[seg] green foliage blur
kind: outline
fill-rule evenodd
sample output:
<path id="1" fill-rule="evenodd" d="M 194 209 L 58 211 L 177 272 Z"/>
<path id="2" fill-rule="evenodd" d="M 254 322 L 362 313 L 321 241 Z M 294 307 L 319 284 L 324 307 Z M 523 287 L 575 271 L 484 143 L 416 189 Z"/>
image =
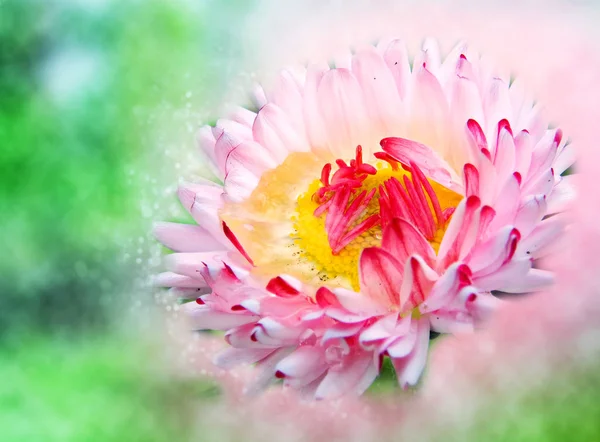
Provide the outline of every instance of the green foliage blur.
<path id="1" fill-rule="evenodd" d="M 146 166 L 145 160 L 151 161 L 152 119 L 158 107 L 167 103 L 174 107 L 183 107 L 184 95 L 198 80 L 198 75 L 185 77 L 183 73 L 201 70 L 213 43 L 206 36 L 208 18 L 193 8 L 191 2 L 134 1 L 114 2 L 105 0 L 68 2 L 14 0 L 0 2 L 0 143 L 2 150 L 0 200 L 2 215 L 0 226 L 5 241 L 0 261 L 1 283 L 0 328 L 107 325 L 107 315 L 114 313 L 106 306 L 119 301 L 110 296 L 132 277 L 130 271 L 118 258 L 127 239 L 140 235 L 139 180 L 129 174 Z"/>
<path id="2" fill-rule="evenodd" d="M 232 7 L 244 11 L 239 1 L 224 6 L 205 1 L 119 0 L 0 0 L 0 228 L 2 240 L 0 267 L 0 441 L 142 441 L 187 440 L 186 427 L 191 425 L 189 401 L 214 396 L 216 387 L 200 382 L 170 380 L 158 349 L 140 338 L 131 320 L 135 306 L 154 303 L 150 291 L 139 293 L 139 282 L 147 277 L 143 270 L 152 240 L 149 232 L 153 215 L 144 214 L 144 199 L 163 184 L 159 177 L 172 172 L 173 166 L 162 165 L 161 143 L 186 145 L 194 149 L 193 131 L 185 131 L 186 125 L 199 125 L 198 116 L 172 117 L 192 101 L 196 105 L 211 94 L 204 89 L 222 84 L 228 78 L 213 60 L 237 51 L 227 39 L 226 29 L 215 17 Z"/>

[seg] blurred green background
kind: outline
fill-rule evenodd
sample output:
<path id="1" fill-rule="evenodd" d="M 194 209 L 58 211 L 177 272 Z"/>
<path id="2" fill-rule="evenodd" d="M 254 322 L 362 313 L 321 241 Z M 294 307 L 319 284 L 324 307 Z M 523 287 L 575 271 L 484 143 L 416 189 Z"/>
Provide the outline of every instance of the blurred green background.
<path id="1" fill-rule="evenodd" d="M 165 362 L 160 340 L 160 310 L 147 283 L 148 275 L 157 268 L 160 251 L 148 233 L 154 219 L 183 219 L 174 195 L 177 178 L 202 171 L 201 158 L 195 156 L 194 131 L 198 124 L 216 116 L 199 114 L 200 109 L 212 109 L 227 93 L 228 82 L 241 74 L 235 69 L 243 55 L 232 29 L 250 8 L 251 2 L 183 1 L 37 0 L 0 0 L 0 225 L 3 252 L 0 256 L 0 441 L 157 441 L 212 440 L 209 433 L 192 436 L 196 418 L 193 404 L 214 399 L 218 388 L 206 382 L 173 375 Z M 583 386 L 564 385 L 556 397 L 555 389 L 527 394 L 505 416 L 496 408 L 492 427 L 484 417 L 475 427 L 481 440 L 600 440 L 599 417 L 596 399 L 599 378 L 582 374 Z M 388 390 L 392 383 L 383 381 L 372 392 Z M 561 417 L 559 429 L 555 419 L 546 419 L 548 412 Z M 569 401 L 569 408 L 547 405 Z M 532 418 L 523 419 L 518 409 Z"/>
<path id="2" fill-rule="evenodd" d="M 187 159 L 181 154 L 195 154 L 194 129 L 204 117 L 192 111 L 221 96 L 232 70 L 220 60 L 235 60 L 239 53 L 225 24 L 220 28 L 215 17 L 234 8 L 243 14 L 242 4 L 192 1 L 28 0 L 0 0 L 0 227 L 3 252 L 0 256 L 0 441 L 147 441 L 186 440 L 193 416 L 188 402 L 215 395 L 214 385 L 171 377 L 154 337 L 161 325 L 152 291 L 145 282 L 157 263 L 157 249 L 149 233 L 153 220 L 182 216 L 173 192 Z"/>

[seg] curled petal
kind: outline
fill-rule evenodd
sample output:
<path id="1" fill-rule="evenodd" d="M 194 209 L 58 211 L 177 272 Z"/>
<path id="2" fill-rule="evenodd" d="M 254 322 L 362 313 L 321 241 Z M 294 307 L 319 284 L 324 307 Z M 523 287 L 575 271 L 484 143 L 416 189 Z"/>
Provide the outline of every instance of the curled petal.
<path id="1" fill-rule="evenodd" d="M 417 383 L 424 369 L 427 358 L 429 343 L 429 336 L 430 328 L 428 318 L 422 318 L 415 322 L 416 332 L 416 340 L 413 348 L 407 356 L 400 358 L 392 358 L 392 362 L 396 371 L 399 383 L 402 388 L 406 388 Z"/>
<path id="2" fill-rule="evenodd" d="M 397 161 L 406 165 L 414 162 L 428 177 L 450 189 L 461 189 L 458 184 L 459 180 L 456 176 L 451 167 L 430 148 L 423 144 L 408 139 L 393 137 L 382 139 L 380 143 L 383 150 Z"/>
<path id="3" fill-rule="evenodd" d="M 370 354 L 365 352 L 357 355 L 353 355 L 349 356 L 342 366 L 335 370 L 330 369 L 318 388 L 315 394 L 316 399 L 335 399 L 351 391 L 357 394 L 361 394 L 377 375 L 377 371 L 373 370 L 374 366 L 373 360 Z"/>

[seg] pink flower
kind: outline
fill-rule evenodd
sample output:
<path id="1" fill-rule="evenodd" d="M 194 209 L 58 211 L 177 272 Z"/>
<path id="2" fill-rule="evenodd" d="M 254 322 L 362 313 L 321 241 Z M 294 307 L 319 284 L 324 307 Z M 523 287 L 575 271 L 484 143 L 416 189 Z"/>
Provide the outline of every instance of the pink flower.
<path id="1" fill-rule="evenodd" d="M 155 235 L 175 253 L 167 257 L 168 272 L 158 276 L 157 283 L 172 288 L 177 297 L 197 300 L 183 304 L 196 329 L 224 330 L 230 348 L 217 356 L 216 363 L 227 368 L 239 363 L 256 363 L 257 377 L 250 389 L 257 392 L 276 379 L 308 396 L 322 399 L 364 392 L 377 376 L 384 356 L 391 359 L 402 387 L 417 384 L 426 364 L 430 333 L 467 333 L 480 325 L 501 301 L 494 293 L 527 293 L 547 287 L 554 280 L 551 272 L 543 269 L 543 258 L 551 253 L 566 223 L 561 214 L 573 195 L 571 177 L 562 175 L 574 161 L 573 153 L 560 129 L 550 129 L 520 83 L 501 76 L 464 45 L 457 46 L 443 61 L 435 44 L 428 40 L 411 65 L 401 41 L 389 40 L 358 49 L 346 66 L 333 69 L 315 64 L 298 71 L 283 71 L 271 90 L 256 92 L 258 113 L 239 108 L 230 118 L 199 130 L 199 143 L 222 185 L 208 181 L 180 186 L 179 197 L 198 225 L 158 224 Z"/>

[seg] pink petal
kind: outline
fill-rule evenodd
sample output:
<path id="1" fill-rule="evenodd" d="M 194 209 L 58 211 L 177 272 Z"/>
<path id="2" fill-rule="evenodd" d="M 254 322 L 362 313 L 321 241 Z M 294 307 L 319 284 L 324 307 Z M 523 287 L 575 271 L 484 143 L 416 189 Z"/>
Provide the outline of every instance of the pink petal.
<path id="1" fill-rule="evenodd" d="M 380 367 L 374 363 L 369 365 L 368 365 L 367 369 L 362 376 L 358 381 L 353 389 L 353 393 L 357 396 L 362 395 L 375 380 L 379 374 Z"/>
<path id="2" fill-rule="evenodd" d="M 303 86 L 300 85 L 292 72 L 288 70 L 282 70 L 275 80 L 273 85 L 268 94 L 269 101 L 275 104 L 289 116 L 289 121 L 293 126 L 296 133 L 301 137 L 306 133 L 303 115 L 303 99 L 302 92 Z M 302 138 L 302 143 L 307 145 L 307 140 Z"/>
<path id="3" fill-rule="evenodd" d="M 513 113 L 508 90 L 508 85 L 502 78 L 494 77 L 490 82 L 486 91 L 483 95 L 486 121 L 490 124 L 496 125 L 499 120 L 506 119 L 511 122 L 513 118 Z"/>
<path id="4" fill-rule="evenodd" d="M 557 175 L 560 175 L 575 163 L 576 159 L 576 154 L 575 150 L 572 145 L 568 144 L 561 149 L 556 158 L 553 164 L 553 167 Z"/>
<path id="5" fill-rule="evenodd" d="M 521 236 L 519 232 L 511 226 L 506 226 L 495 235 L 483 243 L 476 246 L 472 254 L 469 258 L 468 264 L 472 271 L 474 278 L 490 274 L 498 269 L 514 255 L 516 248 Z"/>
<path id="6" fill-rule="evenodd" d="M 330 369 L 318 388 L 315 395 L 316 399 L 334 399 L 349 393 L 359 393 L 358 388 L 366 375 L 373 373 L 370 369 L 373 364 L 371 355 L 368 353 L 364 353 L 358 356 L 349 357 L 342 367 L 337 370 Z"/>
<path id="7" fill-rule="evenodd" d="M 461 318 L 460 316 L 453 312 L 439 311 L 429 317 L 431 329 L 439 333 L 448 333 L 452 334 L 469 333 L 473 332 L 474 328 L 472 319 L 468 314 Z"/>
<path id="8" fill-rule="evenodd" d="M 192 278 L 188 276 L 183 275 L 171 272 L 163 272 L 156 276 L 153 281 L 153 285 L 160 287 L 194 288 L 203 288 L 208 286 L 205 281 L 201 278 Z"/>
<path id="9" fill-rule="evenodd" d="M 558 144 L 560 141 L 557 137 L 557 130 L 549 130 L 541 140 L 536 145 L 532 153 L 532 158 L 529 170 L 527 174 L 528 179 L 536 176 L 540 173 L 552 167 L 558 151 Z"/>
<path id="10" fill-rule="evenodd" d="M 359 315 L 351 313 L 344 309 L 336 308 L 330 308 L 325 311 L 325 314 L 329 317 L 337 321 L 348 324 L 357 323 L 362 323 L 369 318 L 373 315 L 367 314 L 363 315 Z M 309 314 L 307 319 L 313 319 L 313 314 Z M 315 312 L 315 319 L 319 317 Z"/>
<path id="11" fill-rule="evenodd" d="M 213 360 L 213 363 L 217 366 L 223 369 L 231 369 L 239 365 L 248 364 L 252 364 L 263 359 L 275 351 L 273 348 L 246 348 L 242 349 L 238 348 L 227 348 L 217 354 Z"/>
<path id="12" fill-rule="evenodd" d="M 546 197 L 539 195 L 534 195 L 525 199 L 518 211 L 514 221 L 514 225 L 519 231 L 523 237 L 527 237 L 535 227 L 543 218 L 547 213 L 547 208 Z"/>
<path id="13" fill-rule="evenodd" d="M 230 162 L 227 168 L 227 173 L 224 179 L 224 197 L 226 201 L 237 202 L 241 202 L 249 198 L 253 191 L 259 183 L 258 177 L 251 172 L 242 164 L 238 162 Z"/>
<path id="14" fill-rule="evenodd" d="M 468 163 L 464 165 L 463 171 L 465 186 L 465 196 L 468 197 L 473 195 L 477 196 L 479 193 L 479 173 L 477 169 L 474 165 Z"/>
<path id="15" fill-rule="evenodd" d="M 403 100 L 405 100 L 408 92 L 408 84 L 411 76 L 410 67 L 407 50 L 404 44 L 401 40 L 394 40 L 384 45 L 384 49 L 382 44 L 383 53 L 383 57 L 392 74 L 399 96 Z"/>
<path id="16" fill-rule="evenodd" d="M 429 333 L 430 329 L 428 319 L 422 318 L 416 323 L 417 331 L 417 339 L 414 347 L 410 354 L 403 358 L 392 358 L 392 362 L 396 371 L 399 384 L 403 389 L 410 385 L 415 385 L 418 381 L 424 369 L 428 354 L 429 340 Z"/>
<path id="17" fill-rule="evenodd" d="M 250 265 L 254 266 L 254 263 L 251 258 L 247 253 L 235 235 L 223 220 L 222 225 L 223 231 L 225 235 L 230 242 L 250 264 Z"/>
<path id="18" fill-rule="evenodd" d="M 252 134 L 251 127 L 244 123 L 241 123 L 232 119 L 226 118 L 221 119 L 217 120 L 215 128 L 213 128 L 213 132 L 216 134 L 215 137 L 217 140 L 223 133 L 227 133 L 230 137 L 241 141 L 252 140 Z"/>
<path id="19" fill-rule="evenodd" d="M 322 149 L 326 149 L 328 145 L 328 139 L 326 126 L 320 111 L 318 95 L 318 88 L 321 80 L 328 67 L 324 67 L 315 65 L 312 65 L 307 68 L 306 81 L 304 87 L 303 101 L 304 117 L 307 135 L 313 149 L 315 150 Z"/>
<path id="20" fill-rule="evenodd" d="M 256 108 L 260 109 L 261 108 L 265 105 L 266 105 L 268 101 L 265 92 L 264 88 L 260 85 L 256 84 L 253 89 L 251 95 L 251 99 Z"/>
<path id="21" fill-rule="evenodd" d="M 244 307 L 252 311 L 259 311 L 264 316 L 268 315 L 286 319 L 295 318 L 298 320 L 308 312 L 310 311 L 314 311 L 315 307 L 309 299 L 303 295 L 299 295 L 292 298 L 284 298 L 276 296 L 269 296 L 261 298 L 257 307 L 256 304 L 241 303 Z"/>
<path id="22" fill-rule="evenodd" d="M 523 239 L 519 245 L 518 252 L 521 256 L 526 256 L 535 259 L 542 257 L 550 246 L 560 238 L 561 234 L 565 227 L 565 221 L 560 215 L 556 215 L 547 219 L 546 219 L 537 225 L 530 235 Z"/>
<path id="23" fill-rule="evenodd" d="M 239 106 L 235 106 L 230 116 L 231 120 L 241 124 L 245 126 L 250 129 L 251 129 L 257 114 L 250 110 Z"/>
<path id="24" fill-rule="evenodd" d="M 421 66 L 425 64 L 428 70 L 437 78 L 442 78 L 440 70 L 441 66 L 441 56 L 438 42 L 432 38 L 426 38 L 422 43 L 421 50 L 415 55 L 414 66 Z"/>
<path id="25" fill-rule="evenodd" d="M 277 345 L 266 344 L 257 340 L 254 336 L 254 332 L 256 327 L 256 322 L 253 321 L 245 324 L 228 330 L 224 338 L 228 344 L 235 348 L 247 348 L 260 349 L 277 347 Z"/>
<path id="26" fill-rule="evenodd" d="M 407 311 L 415 307 L 425 300 L 433 284 L 438 278 L 437 273 L 427 265 L 421 257 L 417 256 L 411 256 L 406 262 L 404 274 L 404 278 L 402 282 L 400 294 L 400 301 L 401 311 Z"/>
<path id="27" fill-rule="evenodd" d="M 280 275 L 270 280 L 266 287 L 268 291 L 278 296 L 285 298 L 289 298 L 297 296 L 300 293 L 301 285 L 298 281 L 293 278 L 286 275 Z"/>
<path id="28" fill-rule="evenodd" d="M 452 151 L 451 146 L 447 139 L 448 134 L 451 130 L 451 122 L 448 103 L 443 90 L 438 80 L 425 63 L 418 62 L 413 67 L 412 77 L 413 85 L 410 96 L 410 112 L 409 116 L 412 121 L 417 123 L 414 132 L 409 129 L 408 137 L 418 138 L 425 145 L 435 146 L 436 150 L 445 158 L 453 160 L 456 153 Z M 426 172 L 429 177 L 437 181 L 436 177 Z M 427 124 L 425 131 L 423 124 Z M 417 160 L 412 159 L 420 166 Z"/>
<path id="29" fill-rule="evenodd" d="M 377 302 L 371 298 L 361 293 L 357 293 L 343 288 L 338 288 L 333 291 L 341 306 L 354 316 L 367 317 L 380 314 L 387 311 L 387 307 Z M 334 309 L 330 309 L 331 312 Z"/>
<path id="30" fill-rule="evenodd" d="M 315 299 L 319 307 L 324 308 L 330 307 L 334 307 L 341 308 L 342 307 L 337 298 L 335 294 L 325 287 L 320 287 L 317 291 L 315 295 Z"/>
<path id="31" fill-rule="evenodd" d="M 385 339 L 394 333 L 398 319 L 398 313 L 394 312 L 384 316 L 366 329 L 360 334 L 360 339 L 361 344 L 369 343 L 375 341 Z"/>
<path id="32" fill-rule="evenodd" d="M 521 191 L 517 177 L 510 175 L 508 179 L 501 188 L 495 203 L 494 206 L 500 208 L 496 211 L 496 215 L 491 222 L 489 227 L 490 231 L 495 231 L 504 226 L 513 224 L 520 204 Z"/>
<path id="33" fill-rule="evenodd" d="M 391 135 L 399 124 L 398 115 L 401 108 L 401 103 L 400 98 L 397 94 L 393 76 L 382 58 L 372 46 L 367 46 L 358 51 L 354 56 L 352 60 L 352 71 L 359 83 L 363 92 L 366 108 L 373 125 L 378 128 L 377 132 Z"/>
<path id="34" fill-rule="evenodd" d="M 265 148 L 257 142 L 251 141 L 245 141 L 230 151 L 226 161 L 225 169 L 226 173 L 235 168 L 242 167 L 246 169 L 259 179 L 266 170 L 275 168 L 277 164 L 273 158 Z"/>
<path id="35" fill-rule="evenodd" d="M 477 293 L 473 299 L 473 296 L 468 304 L 469 310 L 477 322 L 478 321 L 487 321 L 496 310 L 502 305 L 503 301 L 489 293 Z"/>
<path id="36" fill-rule="evenodd" d="M 268 317 L 262 317 L 257 323 L 255 334 L 256 339 L 260 342 L 266 343 L 285 342 L 292 342 L 297 340 L 304 330 L 298 327 L 289 326 L 278 320 Z"/>
<path id="37" fill-rule="evenodd" d="M 443 275 L 436 281 L 426 299 L 419 307 L 419 311 L 424 314 L 429 313 L 449 305 L 454 299 L 461 288 L 469 282 L 466 280 L 470 275 L 470 270 L 463 264 L 455 263 L 447 269 Z"/>
<path id="38" fill-rule="evenodd" d="M 318 88 L 318 96 L 320 111 L 327 131 L 330 151 L 337 157 L 345 157 L 346 152 L 362 142 L 361 137 L 368 125 L 368 119 L 360 85 L 356 79 L 349 70 L 340 68 L 328 71 L 324 74 Z"/>
<path id="39" fill-rule="evenodd" d="M 221 173 L 221 176 L 225 176 L 226 172 L 226 162 L 232 150 L 242 143 L 244 140 L 238 137 L 231 133 L 227 132 L 222 132 L 220 136 L 217 139 L 215 145 L 215 157 L 217 165 Z"/>
<path id="40" fill-rule="evenodd" d="M 430 148 L 418 142 L 402 138 L 395 137 L 383 138 L 380 143 L 383 150 L 396 160 L 408 166 L 412 161 L 424 172 L 427 177 L 451 189 L 456 189 L 459 181 L 456 177 L 451 167 Z"/>
<path id="41" fill-rule="evenodd" d="M 382 249 L 373 247 L 364 249 L 361 255 L 359 265 L 359 271 L 361 290 L 363 294 L 383 306 L 395 306 L 399 305 L 399 290 L 402 283 L 402 275 L 403 273 L 402 264 L 395 259 L 391 254 Z"/>
<path id="42" fill-rule="evenodd" d="M 173 299 L 189 300 L 193 300 L 198 298 L 199 296 L 204 295 L 210 292 L 210 289 L 204 288 L 203 289 L 199 288 L 189 288 L 171 287 L 168 291 L 169 296 Z"/>
<path id="43" fill-rule="evenodd" d="M 479 123 L 474 119 L 469 119 L 466 124 L 465 129 L 472 148 L 473 153 L 478 155 L 482 149 L 489 149 L 486 137 Z M 476 159 L 477 155 L 473 158 Z"/>
<path id="44" fill-rule="evenodd" d="M 154 236 L 164 245 L 171 250 L 178 252 L 201 252 L 215 250 L 223 250 L 225 249 L 222 243 L 210 235 L 210 233 L 201 227 L 196 225 L 185 224 L 165 222 L 159 222 L 154 225 L 153 232 Z"/>
<path id="45" fill-rule="evenodd" d="M 491 204 L 495 199 L 498 192 L 498 175 L 496 169 L 491 160 L 490 154 L 487 150 L 483 150 L 477 154 L 477 167 L 479 174 L 479 194 L 477 195 L 484 204 Z"/>
<path id="46" fill-rule="evenodd" d="M 554 186 L 555 179 L 555 175 L 553 169 L 548 169 L 541 173 L 535 178 L 525 183 L 522 188 L 522 194 L 532 194 L 549 195 L 552 190 Z"/>
<path id="47" fill-rule="evenodd" d="M 293 351 L 295 347 L 284 347 L 275 351 L 260 361 L 255 366 L 254 371 L 256 375 L 252 381 L 247 385 L 245 393 L 249 396 L 255 396 L 264 391 L 275 379 L 276 367 L 279 362 Z"/>
<path id="48" fill-rule="evenodd" d="M 196 330 L 226 330 L 256 321 L 260 318 L 254 315 L 230 313 L 218 311 L 212 309 L 206 306 L 191 302 L 182 305 L 180 308 L 189 318 L 192 327 Z"/>
<path id="49" fill-rule="evenodd" d="M 201 183 L 183 183 L 179 186 L 178 193 L 179 198 L 183 206 L 192 216 L 198 225 L 205 229 L 215 238 L 226 246 L 229 243 L 223 234 L 218 213 L 222 205 L 222 200 L 223 188 L 213 183 L 205 181 Z"/>
<path id="50" fill-rule="evenodd" d="M 471 65 L 466 59 L 460 58 L 455 72 L 450 79 L 451 85 L 449 86 L 452 94 L 450 104 L 451 114 L 456 126 L 460 127 L 461 131 L 466 121 L 473 120 L 484 121 L 483 114 L 482 102 L 478 86 L 474 80 Z"/>
<path id="51" fill-rule="evenodd" d="M 218 167 L 216 158 L 215 153 L 215 148 L 216 140 L 210 126 L 202 126 L 198 131 L 196 135 L 197 143 L 200 149 L 206 157 L 211 170 L 218 178 L 222 179 L 224 175 L 224 171 Z"/>
<path id="52" fill-rule="evenodd" d="M 327 329 L 321 341 L 323 344 L 330 340 L 335 339 L 344 338 L 348 337 L 353 336 L 360 331 L 363 327 L 363 322 L 357 323 L 340 323 L 333 326 Z"/>
<path id="53" fill-rule="evenodd" d="M 502 181 L 512 175 L 515 171 L 516 161 L 515 145 L 512 133 L 509 126 L 504 125 L 500 127 L 497 145 L 495 150 L 494 163 L 498 176 L 498 180 Z"/>
<path id="54" fill-rule="evenodd" d="M 508 283 L 509 286 L 515 282 L 521 280 L 531 270 L 531 260 L 527 258 L 521 259 L 513 259 L 496 270 L 481 277 L 477 277 L 473 278 L 473 284 L 479 289 L 483 291 L 500 290 L 501 292 Z"/>
<path id="55" fill-rule="evenodd" d="M 577 194 L 575 185 L 576 183 L 576 177 L 572 175 L 560 177 L 560 181 L 553 188 L 547 199 L 548 206 L 547 207 L 547 213 L 552 214 L 565 211 L 575 199 Z"/>
<path id="56" fill-rule="evenodd" d="M 288 356 L 281 360 L 276 366 L 277 371 L 286 377 L 286 383 L 291 383 L 294 388 L 298 388 L 308 384 L 321 376 L 325 372 L 327 365 L 324 357 L 324 353 L 322 349 L 312 346 L 301 346 Z"/>
<path id="57" fill-rule="evenodd" d="M 515 138 L 515 171 L 519 172 L 525 179 L 531 163 L 533 148 L 533 141 L 531 135 L 525 131 L 521 131 Z"/>
<path id="58" fill-rule="evenodd" d="M 403 336 L 398 337 L 392 344 L 386 347 L 387 354 L 392 358 L 392 360 L 399 358 L 403 358 L 410 354 L 414 350 L 418 335 L 417 331 L 417 327 L 415 324 L 411 324 L 411 326 L 407 333 Z"/>
<path id="59" fill-rule="evenodd" d="M 411 223 L 402 218 L 395 218 L 386 228 L 383 235 L 382 248 L 389 253 L 392 254 L 399 263 L 404 263 L 410 255 L 415 254 L 422 256 L 431 265 L 435 260 L 435 253 L 429 242 L 423 236 Z M 403 274 L 403 267 L 399 272 Z"/>
<path id="60" fill-rule="evenodd" d="M 502 291 L 509 293 L 524 293 L 537 291 L 545 289 L 552 285 L 554 282 L 554 276 L 553 272 L 537 269 L 531 269 L 524 277 L 518 280 L 508 282 L 508 284 L 503 287 Z"/>
<path id="61" fill-rule="evenodd" d="M 222 252 L 201 252 L 199 253 L 175 253 L 168 255 L 164 258 L 165 264 L 167 269 L 178 274 L 185 275 L 192 278 L 204 280 L 202 273 L 207 265 L 221 266 L 227 255 Z"/>
<path id="62" fill-rule="evenodd" d="M 290 151 L 295 151 L 306 150 L 308 146 L 303 146 L 298 143 L 299 136 L 294 129 L 285 113 L 279 107 L 272 103 L 268 103 L 259 111 L 253 127 L 253 133 L 254 139 L 267 149 L 276 162 L 280 164 L 284 161 Z"/>
<path id="63" fill-rule="evenodd" d="M 464 238 L 466 237 L 470 230 L 474 228 L 473 222 L 475 218 L 474 216 L 476 211 L 480 206 L 480 199 L 476 196 L 471 196 L 462 200 L 457 207 L 450 221 L 438 250 L 438 263 L 443 266 L 448 265 L 457 259 L 462 247 Z"/>

